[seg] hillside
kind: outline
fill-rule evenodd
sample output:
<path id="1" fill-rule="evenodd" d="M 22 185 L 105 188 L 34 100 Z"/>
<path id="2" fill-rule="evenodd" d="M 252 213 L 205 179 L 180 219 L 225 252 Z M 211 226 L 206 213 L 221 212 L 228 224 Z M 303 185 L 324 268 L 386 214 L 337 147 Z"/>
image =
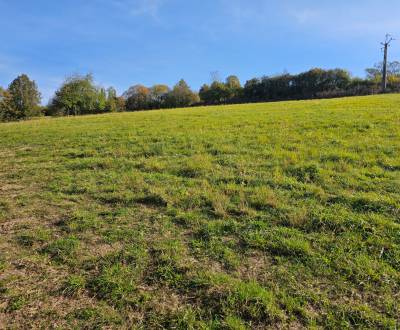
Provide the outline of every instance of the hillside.
<path id="1" fill-rule="evenodd" d="M 226 106 L 88 116 L 53 119 L 46 118 L 18 123 L 0 124 L 0 328 L 76 327 L 93 328 L 263 329 L 268 328 L 395 328 L 400 319 L 400 94 L 339 99 Z"/>

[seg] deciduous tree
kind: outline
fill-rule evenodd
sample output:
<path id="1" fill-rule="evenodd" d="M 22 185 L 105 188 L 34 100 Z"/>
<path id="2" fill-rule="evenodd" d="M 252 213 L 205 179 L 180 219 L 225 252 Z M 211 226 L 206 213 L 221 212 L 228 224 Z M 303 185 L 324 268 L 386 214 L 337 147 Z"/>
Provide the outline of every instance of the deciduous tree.
<path id="1" fill-rule="evenodd" d="M 381 62 L 376 64 L 375 63 L 374 67 L 366 69 L 367 77 L 367 79 L 372 80 L 379 80 L 379 82 L 382 78 L 383 67 L 383 63 Z M 395 76 L 399 76 L 400 78 L 400 62 L 398 61 L 392 61 L 394 62 L 389 62 L 387 66 L 387 71 L 388 77 Z"/>
<path id="2" fill-rule="evenodd" d="M 50 113 L 54 115 L 76 115 L 94 113 L 99 112 L 98 105 L 99 107 L 98 91 L 93 82 L 93 77 L 89 75 L 84 76 L 76 75 L 67 79 L 56 93 L 49 106 Z"/>
<path id="3" fill-rule="evenodd" d="M 1 90 L 0 103 L 0 121 L 10 121 L 19 119 L 20 117 L 16 109 L 13 104 L 13 100 L 11 94 L 6 90 Z"/>
<path id="4" fill-rule="evenodd" d="M 151 87 L 150 92 L 151 107 L 154 108 L 162 108 L 165 102 L 167 96 L 170 91 L 170 88 L 166 85 L 160 84 L 158 84 Z"/>
<path id="5" fill-rule="evenodd" d="M 30 80 L 26 74 L 22 74 L 12 81 L 8 88 L 8 92 L 10 93 L 11 101 L 11 105 L 14 109 L 13 114 L 14 112 L 15 118 L 13 119 L 21 119 L 28 118 L 40 115 L 41 110 L 40 105 L 41 96 L 36 85 L 35 81 Z"/>
<path id="6" fill-rule="evenodd" d="M 198 94 L 192 91 L 186 82 L 182 79 L 175 85 L 170 93 L 168 93 L 166 104 L 170 107 L 186 107 L 194 104 L 200 101 Z"/>
<path id="7" fill-rule="evenodd" d="M 149 109 L 150 101 L 150 89 L 142 85 L 135 85 L 128 89 L 128 91 L 124 93 L 124 95 L 126 99 L 126 108 L 128 111 L 132 111 L 143 110 Z"/>
<path id="8" fill-rule="evenodd" d="M 106 92 L 106 100 L 105 111 L 108 112 L 115 112 L 119 111 L 117 101 L 117 94 L 116 90 L 112 87 L 109 87 Z"/>

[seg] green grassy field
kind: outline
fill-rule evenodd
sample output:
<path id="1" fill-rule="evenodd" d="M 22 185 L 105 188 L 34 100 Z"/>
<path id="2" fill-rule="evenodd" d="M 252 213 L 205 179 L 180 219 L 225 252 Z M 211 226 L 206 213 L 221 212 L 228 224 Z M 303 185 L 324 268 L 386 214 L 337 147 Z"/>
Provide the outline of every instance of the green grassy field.
<path id="1" fill-rule="evenodd" d="M 166 328 L 189 329 L 342 328 L 376 328 L 397 329 L 400 317 L 400 94 L 369 97 L 200 108 L 102 115 L 72 118 L 42 119 L 18 123 L 0 124 L 0 328 Z"/>

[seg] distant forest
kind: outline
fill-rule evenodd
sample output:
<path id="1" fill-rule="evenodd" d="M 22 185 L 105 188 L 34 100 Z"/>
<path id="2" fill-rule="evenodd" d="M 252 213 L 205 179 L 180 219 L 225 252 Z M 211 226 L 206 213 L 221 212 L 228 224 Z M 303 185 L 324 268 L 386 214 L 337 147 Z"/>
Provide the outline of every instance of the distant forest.
<path id="1" fill-rule="evenodd" d="M 214 75 L 211 84 L 204 84 L 198 92 L 192 90 L 184 80 L 180 80 L 173 88 L 160 84 L 149 87 L 137 85 L 131 87 L 121 95 L 117 95 L 116 90 L 112 87 L 106 88 L 97 86 L 91 75 L 79 76 L 72 76 L 66 79 L 46 106 L 40 105 L 41 96 L 36 83 L 24 74 L 16 78 L 6 89 L 0 86 L 0 121 L 7 121 L 20 120 L 44 115 L 53 116 L 63 116 L 160 109 L 208 105 L 295 100 L 376 94 L 381 92 L 382 68 L 382 62 L 366 70 L 366 79 L 352 77 L 348 71 L 341 69 L 326 70 L 317 68 L 295 75 L 287 73 L 279 75 L 250 79 L 243 86 L 237 76 L 231 75 L 223 81 Z M 395 61 L 388 64 L 388 87 L 386 92 L 400 92 L 400 62 Z"/>

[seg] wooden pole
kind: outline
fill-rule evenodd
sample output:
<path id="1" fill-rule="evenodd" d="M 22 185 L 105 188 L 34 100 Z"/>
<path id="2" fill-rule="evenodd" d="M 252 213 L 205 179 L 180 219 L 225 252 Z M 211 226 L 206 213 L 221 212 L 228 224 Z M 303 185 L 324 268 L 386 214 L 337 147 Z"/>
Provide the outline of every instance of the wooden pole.
<path id="1" fill-rule="evenodd" d="M 387 33 L 385 40 L 385 42 L 381 43 L 383 45 L 384 55 L 383 65 L 382 78 L 382 91 L 383 93 L 386 92 L 387 86 L 387 68 L 388 52 L 388 48 L 393 40 L 395 40 L 388 34 Z"/>
<path id="2" fill-rule="evenodd" d="M 384 44 L 384 54 L 383 67 L 382 84 L 382 92 L 385 92 L 387 88 L 387 66 L 388 48 L 388 44 L 386 41 Z"/>

